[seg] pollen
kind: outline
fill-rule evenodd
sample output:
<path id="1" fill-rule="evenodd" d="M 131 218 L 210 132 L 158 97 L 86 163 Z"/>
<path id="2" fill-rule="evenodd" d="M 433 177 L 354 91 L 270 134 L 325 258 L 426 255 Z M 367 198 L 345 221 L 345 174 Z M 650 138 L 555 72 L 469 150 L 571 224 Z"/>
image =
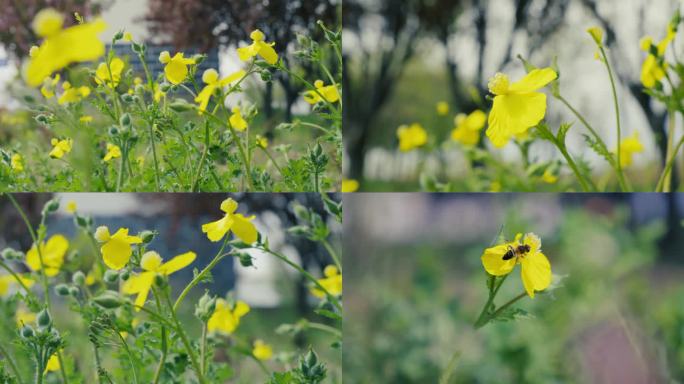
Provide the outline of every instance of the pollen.
<path id="1" fill-rule="evenodd" d="M 506 94 L 509 88 L 509 80 L 508 76 L 504 74 L 499 72 L 494 75 L 495 76 L 490 79 L 488 83 L 488 88 L 491 93 L 497 95 L 502 95 Z"/>

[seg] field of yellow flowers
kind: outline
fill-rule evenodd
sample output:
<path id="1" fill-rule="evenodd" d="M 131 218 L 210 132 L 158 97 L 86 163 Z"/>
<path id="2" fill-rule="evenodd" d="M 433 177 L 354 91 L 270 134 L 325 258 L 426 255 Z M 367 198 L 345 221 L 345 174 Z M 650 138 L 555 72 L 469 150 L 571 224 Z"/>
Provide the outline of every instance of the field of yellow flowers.
<path id="1" fill-rule="evenodd" d="M 212 220 L 201 225 L 202 239 L 195 239 L 179 256 L 159 254 L 159 232 L 155 227 L 135 232 L 126 227 L 108 227 L 97 223 L 98 218 L 80 213 L 76 201 L 47 200 L 35 222 L 17 195 L 7 194 L 2 197 L 4 205 L 15 210 L 23 223 L 20 233 L 28 233 L 33 244 L 27 249 L 4 248 L 0 253 L 0 304 L 2 308 L 0 342 L 0 381 L 4 383 L 96 383 L 207 383 L 230 382 L 305 383 L 341 382 L 342 266 L 335 233 L 328 225 L 342 221 L 342 205 L 335 196 L 313 195 L 322 208 L 316 210 L 295 202 L 286 209 L 296 217 L 296 224 L 287 230 L 289 235 L 321 246 L 330 261 L 322 273 L 311 272 L 284 253 L 282 246 L 272 247 L 268 238 L 258 231 L 254 223 L 256 216 L 248 213 L 238 201 L 229 196 L 215 210 Z M 253 308 L 230 293 L 217 295 L 201 289 L 215 279 L 226 278 L 216 271 L 219 264 L 235 264 L 237 268 L 254 268 L 255 257 L 272 258 L 303 282 L 311 308 L 302 319 L 289 311 L 269 312 Z M 56 232 L 53 217 L 58 213 L 72 216 L 74 237 Z M 191 247 L 203 241 L 220 245 L 215 255 L 195 253 Z M 175 275 L 193 268 L 191 278 L 178 280 Z M 15 243 L 8 225 L 2 235 L 8 243 Z M 202 258 L 204 268 L 192 267 Z"/>
<path id="2" fill-rule="evenodd" d="M 328 68 L 331 62 L 340 69 L 341 32 L 337 29 L 318 23 L 326 41 L 320 44 L 304 34 L 298 36 L 297 59 L 325 74 L 325 79 L 306 79 L 279 57 L 279 48 L 260 29 L 250 33 L 251 40 L 237 48 L 237 55 L 244 63 L 244 68 L 223 76 L 215 69 L 207 69 L 201 75 L 202 84 L 196 81 L 198 66 L 207 58 L 203 54 L 186 57 L 183 52 L 162 52 L 158 59 L 164 67 L 163 73 L 151 73 L 145 60 L 147 46 L 125 31 L 118 32 L 107 47 L 100 39 L 100 34 L 109 27 L 102 19 L 86 20 L 79 15 L 64 15 L 48 7 L 37 14 L 32 24 L 33 32 L 43 40 L 31 49 L 21 77 L 28 87 L 21 92 L 24 107 L 3 118 L 11 122 L 8 140 L 0 143 L 0 190 L 12 191 L 330 191 L 339 189 L 341 153 L 341 71 Z M 265 132 L 259 112 L 248 96 L 249 84 L 271 82 L 278 72 L 290 76 L 306 89 L 300 98 L 310 105 L 308 113 L 280 123 L 274 132 Z M 145 73 L 133 73 L 126 56 L 118 56 L 111 47 L 117 44 L 128 45 L 130 57 L 139 57 Z M 76 17 L 77 25 L 64 28 L 66 17 Z M 240 101 L 227 105 L 226 98 L 243 95 Z"/>

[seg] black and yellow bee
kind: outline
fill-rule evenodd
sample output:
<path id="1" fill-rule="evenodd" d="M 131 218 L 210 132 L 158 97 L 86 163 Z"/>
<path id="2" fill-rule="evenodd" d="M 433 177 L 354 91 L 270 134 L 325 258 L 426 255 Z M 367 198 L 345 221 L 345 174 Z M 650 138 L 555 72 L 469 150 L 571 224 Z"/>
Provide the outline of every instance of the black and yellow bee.
<path id="1" fill-rule="evenodd" d="M 521 244 L 515 247 L 509 245 L 508 248 L 507 252 L 503 255 L 502 259 L 506 261 L 518 256 L 521 256 L 530 251 L 530 246 L 526 244 Z"/>

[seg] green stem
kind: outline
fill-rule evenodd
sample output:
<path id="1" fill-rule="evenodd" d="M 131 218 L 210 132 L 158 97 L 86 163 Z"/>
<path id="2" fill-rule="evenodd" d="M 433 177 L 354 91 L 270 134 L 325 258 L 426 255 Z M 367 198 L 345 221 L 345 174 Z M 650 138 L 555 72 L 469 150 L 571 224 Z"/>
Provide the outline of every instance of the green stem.
<path id="1" fill-rule="evenodd" d="M 183 300 L 187 295 L 191 289 L 195 287 L 199 282 L 203 280 L 206 275 L 212 270 L 224 256 L 223 252 L 228 242 L 228 236 L 226 236 L 222 245 L 220 249 L 213 259 L 183 290 L 176 301 L 172 308 L 174 312 L 177 311 L 180 305 Z"/>
<path id="2" fill-rule="evenodd" d="M 668 129 L 667 152 L 666 158 L 669 159 L 675 157 L 673 153 L 673 148 L 675 129 L 675 117 L 673 111 L 668 111 Z M 670 168 L 665 175 L 665 178 L 662 187 L 662 192 L 671 192 L 671 185 L 672 173 Z"/>
<path id="3" fill-rule="evenodd" d="M 0 260 L 0 267 L 1 267 L 7 271 L 10 275 L 12 275 L 17 282 L 24 290 L 28 296 L 32 296 L 33 294 L 29 289 L 24 283 L 18 274 L 15 272 L 4 263 L 4 261 Z"/>
<path id="4" fill-rule="evenodd" d="M 329 242 L 325 239 L 324 238 L 321 242 L 334 261 L 341 274 L 342 272 L 342 265 L 339 257 L 334 249 Z"/>
<path id="5" fill-rule="evenodd" d="M 152 122 L 148 122 L 149 129 L 149 133 L 150 145 L 152 150 L 155 172 L 155 180 L 157 192 L 160 192 L 161 188 L 160 187 L 160 175 L 158 161 L 156 151 L 154 136 L 154 125 Z"/>
<path id="6" fill-rule="evenodd" d="M 343 336 L 341 331 L 333 327 L 324 324 L 313 322 L 308 322 L 307 325 L 310 328 L 319 330 L 330 333 L 335 336 L 341 338 Z"/>
<path id="7" fill-rule="evenodd" d="M 527 296 L 527 292 L 522 292 L 522 293 L 510 300 L 498 309 L 492 314 L 488 320 L 488 321 L 495 318 L 507 308 L 509 307 L 516 302 L 526 296 Z"/>
<path id="8" fill-rule="evenodd" d="M 196 356 L 191 344 L 189 341 L 181 323 L 179 321 L 168 293 L 165 289 L 163 296 L 170 310 L 171 319 L 172 319 L 175 325 L 176 332 L 179 336 L 190 358 L 193 367 L 196 373 L 197 378 L 200 384 L 205 384 L 206 381 L 202 372 Z"/>
<path id="9" fill-rule="evenodd" d="M 485 305 L 479 315 L 474 325 L 476 329 L 478 329 L 485 325 L 489 321 L 486 319 L 486 315 L 494 300 L 501 286 L 508 276 L 509 275 L 505 275 L 497 281 L 495 279 L 496 286 L 490 291 L 488 299 Z"/>
<path id="10" fill-rule="evenodd" d="M 665 175 L 670 172 L 673 166 L 676 159 L 676 155 L 684 144 L 684 135 L 678 143 L 675 148 L 673 152 L 671 157 L 669 158 L 656 186 L 656 192 L 662 192 L 664 184 L 665 179 Z"/>
<path id="11" fill-rule="evenodd" d="M 154 375 L 153 384 L 158 384 L 160 379 L 164 364 L 166 359 L 168 347 L 166 328 L 161 324 L 161 351 L 162 353 Z M 158 311 L 162 312 L 162 306 L 158 296 L 155 291 L 154 296 L 156 303 Z"/>
<path id="12" fill-rule="evenodd" d="M 267 149 L 260 146 L 259 146 L 266 155 L 271 161 L 273 163 L 275 167 L 281 175 L 282 177 L 283 173 L 281 168 L 278 164 Z"/>
<path id="13" fill-rule="evenodd" d="M 210 136 L 209 123 L 208 119 L 205 123 L 205 145 L 201 156 L 198 164 L 195 171 L 195 175 L 193 178 L 193 182 L 191 187 L 191 191 L 195 193 L 199 181 L 200 175 L 201 170 L 205 161 L 209 149 L 210 143 Z"/>
<path id="14" fill-rule="evenodd" d="M 202 331 L 200 350 L 200 367 L 202 374 L 206 374 L 206 357 L 207 339 L 208 327 L 206 322 L 203 322 Z"/>
<path id="15" fill-rule="evenodd" d="M 16 364 L 11 354 L 9 354 L 6 348 L 0 342 L 0 354 L 4 355 L 4 356 L 10 367 L 18 383 L 19 384 L 23 384 L 23 382 Z"/>
<path id="16" fill-rule="evenodd" d="M 133 373 L 133 382 L 136 384 L 138 383 L 136 369 L 136 367 L 134 363 L 133 358 L 127 343 L 120 333 L 116 331 L 114 331 L 119 338 L 126 353 L 128 357 L 129 361 L 131 365 L 131 370 Z"/>

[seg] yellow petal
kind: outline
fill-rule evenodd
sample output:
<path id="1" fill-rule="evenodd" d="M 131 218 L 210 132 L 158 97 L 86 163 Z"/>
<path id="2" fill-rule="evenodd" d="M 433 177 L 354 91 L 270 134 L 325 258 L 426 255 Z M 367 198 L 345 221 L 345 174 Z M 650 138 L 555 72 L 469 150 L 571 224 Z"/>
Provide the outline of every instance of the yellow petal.
<path id="1" fill-rule="evenodd" d="M 492 142 L 497 147 L 503 147 L 509 141 L 512 136 L 525 132 L 530 128 L 536 125 L 544 118 L 546 110 L 546 95 L 539 93 L 531 93 L 527 94 L 512 94 L 496 96 L 489 117 L 489 126 L 486 133 Z"/>
<path id="2" fill-rule="evenodd" d="M 516 262 L 516 258 L 512 258 L 508 260 L 503 260 L 503 257 L 509 249 L 510 244 L 504 244 L 493 247 L 487 248 L 481 257 L 482 262 L 485 269 L 490 275 L 499 276 L 505 275 L 511 272 L 515 266 Z"/>
<path id="3" fill-rule="evenodd" d="M 537 69 L 530 71 L 527 75 L 517 82 L 510 85 L 509 89 L 509 93 L 528 93 L 533 92 L 545 86 L 552 81 L 556 79 L 557 74 L 552 68 L 545 68 L 543 69 Z"/>
<path id="4" fill-rule="evenodd" d="M 116 270 L 122 269 L 128 262 L 132 254 L 132 249 L 130 244 L 123 239 L 118 237 L 113 237 L 101 247 L 104 263 L 108 268 Z"/>
<path id="5" fill-rule="evenodd" d="M 251 221 L 255 218 L 252 216 L 247 218 L 241 214 L 235 214 L 233 217 L 234 222 L 232 228 L 231 228 L 237 237 L 247 244 L 252 244 L 257 241 L 258 233 L 255 226 Z"/>
<path id="6" fill-rule="evenodd" d="M 259 55 L 268 63 L 272 65 L 273 65 L 277 62 L 278 58 L 278 56 L 276 52 L 273 48 L 271 44 L 263 43 L 265 42 L 260 42 L 259 45 Z"/>
<path id="7" fill-rule="evenodd" d="M 237 202 L 231 198 L 227 198 L 221 203 L 220 208 L 223 212 L 227 213 L 231 213 L 235 212 L 238 206 Z"/>
<path id="8" fill-rule="evenodd" d="M 480 110 L 476 110 L 467 116 L 464 122 L 466 128 L 470 130 L 478 131 L 482 129 L 486 123 L 487 119 L 486 114 Z"/>
<path id="9" fill-rule="evenodd" d="M 550 285 L 551 279 L 551 267 L 549 262 L 545 255 L 540 252 L 526 254 L 521 261 L 522 266 L 521 275 L 526 292 L 533 299 L 535 291 L 540 291 L 545 289 Z"/>
<path id="10" fill-rule="evenodd" d="M 230 229 L 234 222 L 232 218 L 227 214 L 225 217 L 217 221 L 212 222 L 202 225 L 202 232 L 207 234 L 208 239 L 213 242 L 216 242 L 222 239 Z"/>
<path id="11" fill-rule="evenodd" d="M 158 270 L 158 272 L 168 275 L 188 266 L 196 259 L 196 254 L 193 252 L 189 252 L 182 254 L 175 257 L 166 263 L 161 265 Z"/>

